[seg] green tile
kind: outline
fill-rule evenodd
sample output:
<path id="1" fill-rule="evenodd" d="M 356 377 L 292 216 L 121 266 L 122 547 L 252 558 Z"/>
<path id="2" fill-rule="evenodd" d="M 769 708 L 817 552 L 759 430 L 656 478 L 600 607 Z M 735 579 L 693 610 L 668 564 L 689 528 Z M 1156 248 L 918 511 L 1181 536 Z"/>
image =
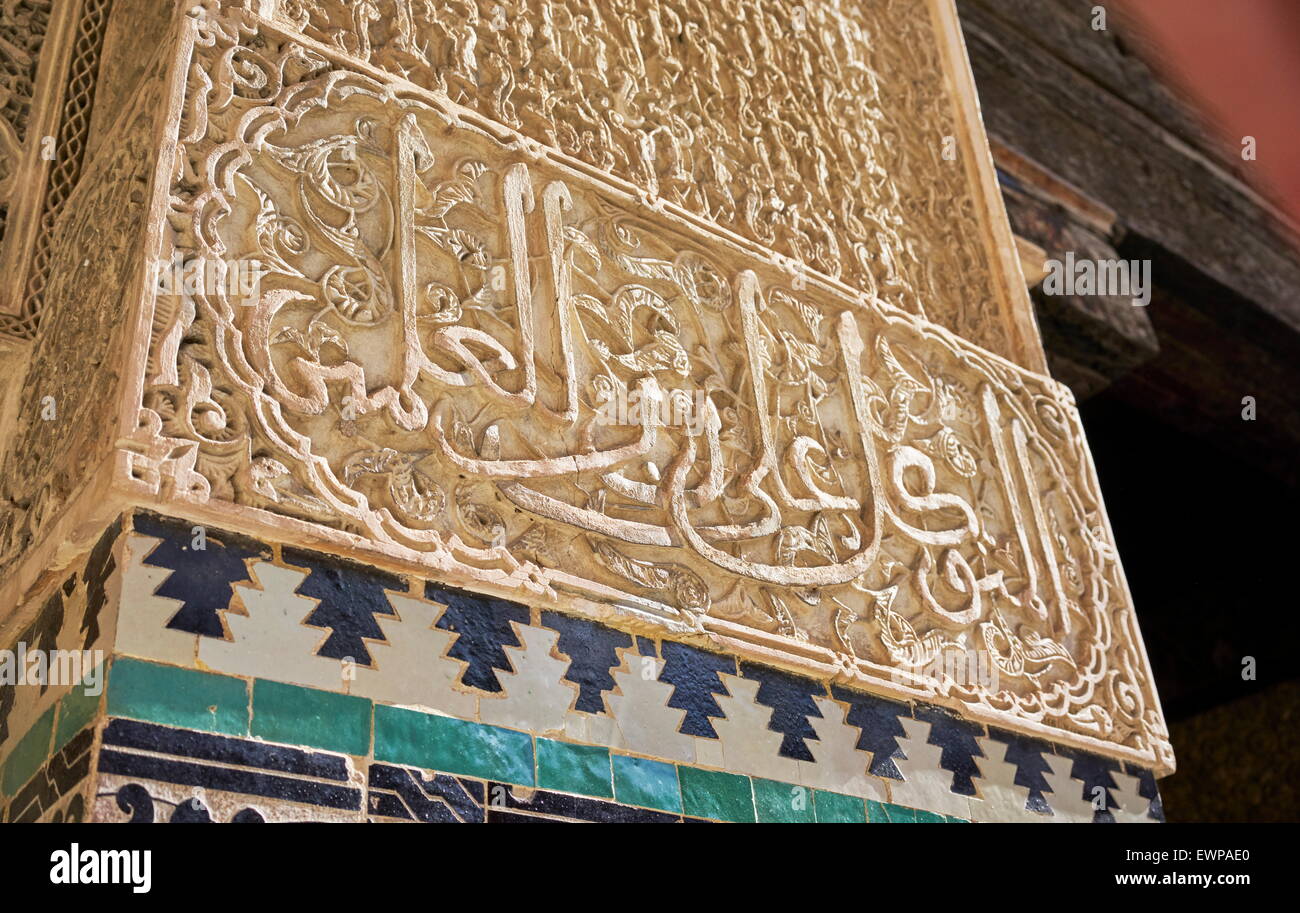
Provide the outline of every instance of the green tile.
<path id="1" fill-rule="evenodd" d="M 621 755 L 613 755 L 613 773 L 616 799 L 621 803 L 679 814 L 683 811 L 676 765 L 648 759 Z"/>
<path id="2" fill-rule="evenodd" d="M 376 705 L 374 720 L 374 755 L 377 760 L 420 767 L 426 769 L 529 786 L 534 785 L 534 766 L 532 737 L 525 733 L 384 705 Z"/>
<path id="3" fill-rule="evenodd" d="M 869 823 L 916 823 L 915 810 L 903 806 L 895 805 L 891 803 L 882 803 L 866 799 Z"/>
<path id="4" fill-rule="evenodd" d="M 922 810 L 915 810 L 915 819 L 916 823 L 947 823 L 946 816 L 933 812 Z"/>
<path id="5" fill-rule="evenodd" d="M 750 823 L 756 821 L 750 780 L 747 776 L 680 766 L 679 773 L 684 814 L 691 816 L 716 819 L 724 821 Z"/>
<path id="6" fill-rule="evenodd" d="M 777 781 L 753 778 L 753 794 L 758 823 L 811 823 L 815 822 L 814 800 L 812 790 L 804 787 Z"/>
<path id="7" fill-rule="evenodd" d="M 121 657 L 114 659 L 109 676 L 108 715 L 127 717 L 156 723 L 234 735 L 248 735 L 249 698 L 247 681 L 238 678 L 167 666 Z"/>
<path id="8" fill-rule="evenodd" d="M 59 751 L 79 732 L 92 722 L 99 713 L 106 670 L 102 664 L 93 672 L 94 680 L 89 685 L 86 680 L 71 689 L 60 701 L 60 708 L 58 713 L 54 751 Z M 94 690 L 101 693 L 88 693 Z"/>
<path id="9" fill-rule="evenodd" d="M 910 808 L 890 803 L 886 803 L 885 810 L 888 818 L 891 823 L 916 823 L 916 811 Z"/>
<path id="10" fill-rule="evenodd" d="M 369 755 L 370 746 L 371 702 L 363 698 L 258 679 L 253 682 L 253 711 L 251 731 L 252 735 L 271 741 L 337 751 L 352 755 Z"/>
<path id="11" fill-rule="evenodd" d="M 814 797 L 816 820 L 821 823 L 865 823 L 867 819 L 865 813 L 864 802 L 861 798 L 827 791 L 817 790 Z"/>
<path id="12" fill-rule="evenodd" d="M 12 796 L 37 772 L 48 759 L 51 753 L 51 738 L 54 727 L 55 707 L 51 706 L 16 743 L 6 759 L 0 784 L 0 790 L 6 795 Z"/>
<path id="13" fill-rule="evenodd" d="M 609 749 L 597 746 L 579 745 L 538 738 L 536 742 L 537 764 L 537 784 L 540 788 L 605 798 L 613 798 Z"/>

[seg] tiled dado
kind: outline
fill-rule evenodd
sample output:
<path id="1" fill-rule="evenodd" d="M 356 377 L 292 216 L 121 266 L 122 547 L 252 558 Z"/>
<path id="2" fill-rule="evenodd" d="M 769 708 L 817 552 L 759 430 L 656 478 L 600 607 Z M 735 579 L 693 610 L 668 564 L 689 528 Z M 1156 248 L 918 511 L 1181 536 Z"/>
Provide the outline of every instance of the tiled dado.
<path id="1" fill-rule="evenodd" d="M 212 820 L 221 821 L 316 820 L 511 821 L 515 820 L 793 822 L 943 822 L 963 819 L 794 784 L 663 761 L 357 698 L 259 679 L 247 680 L 120 657 L 113 665 L 95 795 L 96 820 Z"/>
<path id="2" fill-rule="evenodd" d="M 105 701 L 24 697 L 23 724 L 0 743 L 0 805 L 11 819 L 92 813 L 102 820 L 584 820 L 1153 821 L 1163 817 L 1151 772 L 1108 759 L 976 724 L 933 706 L 889 700 L 666 639 L 629 633 L 591 620 L 466 592 L 232 534 L 158 516 L 137 513 L 112 550 L 92 561 L 95 604 L 111 589 L 117 612 L 94 625 L 94 643 L 110 645 L 113 658 Z M 96 718 L 104 729 L 97 759 L 75 753 L 79 730 Z M 85 623 L 82 612 L 65 612 L 60 623 L 69 630 Z M 91 765 L 93 787 L 73 774 Z"/>
<path id="3" fill-rule="evenodd" d="M 0 822 L 81 820 L 86 814 L 94 722 L 102 716 L 104 666 L 95 659 L 109 654 L 113 639 L 122 525 L 120 520 L 107 527 L 81 555 L 58 573 L 47 574 L 46 584 L 18 607 L 0 604 L 0 712 Z M 18 652 L 17 644 L 47 656 L 53 651 L 63 651 L 64 657 L 76 653 L 84 663 L 78 667 L 61 665 L 57 682 L 47 678 L 42 684 L 20 684 L 20 664 L 28 654 Z M 91 672 L 81 684 L 73 684 L 77 673 Z"/>

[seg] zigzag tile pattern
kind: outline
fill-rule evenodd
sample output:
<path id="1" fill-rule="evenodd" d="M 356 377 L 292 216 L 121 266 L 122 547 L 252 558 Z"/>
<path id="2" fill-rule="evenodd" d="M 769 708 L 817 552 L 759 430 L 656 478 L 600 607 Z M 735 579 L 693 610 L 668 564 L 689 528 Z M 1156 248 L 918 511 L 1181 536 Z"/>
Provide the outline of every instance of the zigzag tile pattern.
<path id="1" fill-rule="evenodd" d="M 243 679 L 283 682 L 437 715 L 438 719 L 614 752 L 618 756 L 817 791 L 966 821 L 1163 821 L 1157 790 L 1149 772 L 1097 756 L 986 727 L 934 706 L 884 698 L 713 652 L 705 645 L 623 631 L 595 620 L 457 590 L 434 582 L 372 571 L 295 550 L 244 544 L 239 562 L 209 562 L 229 579 L 231 600 L 213 609 L 220 619 L 220 634 L 175 630 L 179 587 L 157 568 L 158 555 L 178 556 L 194 532 L 190 523 L 153 516 L 128 536 L 121 629 L 130 633 L 117 647 L 126 656 Z M 401 774 L 412 762 L 388 758 L 389 770 L 371 769 L 369 784 L 377 806 L 366 811 L 382 820 L 470 820 L 470 799 L 484 816 L 595 820 L 596 805 L 583 805 L 585 817 L 557 810 L 577 806 L 517 797 L 498 806 L 454 778 L 468 775 L 420 761 L 421 777 Z M 207 541 L 227 542 L 221 531 L 210 529 Z M 179 634 L 194 640 L 182 650 L 172 636 Z M 493 778 L 481 774 L 468 778 L 489 786 Z M 659 809 L 662 814 L 718 819 Z M 328 579 L 310 586 L 323 567 Z"/>
<path id="2" fill-rule="evenodd" d="M 90 771 L 93 728 L 85 728 L 52 756 L 35 776 L 25 784 L 0 812 L 0 822 L 15 823 L 81 821 L 86 815 L 85 788 Z"/>

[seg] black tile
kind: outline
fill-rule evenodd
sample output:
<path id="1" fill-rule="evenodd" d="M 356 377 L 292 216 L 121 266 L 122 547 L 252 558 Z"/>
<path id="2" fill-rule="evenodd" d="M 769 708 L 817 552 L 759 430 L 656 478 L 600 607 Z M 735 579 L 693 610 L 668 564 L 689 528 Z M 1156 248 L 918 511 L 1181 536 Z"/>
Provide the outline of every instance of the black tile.
<path id="1" fill-rule="evenodd" d="M 498 783 L 489 783 L 488 790 L 490 811 L 527 812 L 589 822 L 612 823 L 677 823 L 681 816 L 623 805 L 618 803 L 535 789 L 527 799 L 515 795 L 514 787 Z"/>
<path id="2" fill-rule="evenodd" d="M 740 667 L 742 677 L 758 680 L 760 684 L 755 696 L 757 703 L 773 710 L 768 729 L 784 734 L 778 753 L 782 756 L 810 762 L 816 760 L 804 740 L 811 738 L 817 741 L 818 737 L 809 717 L 822 718 L 822 713 L 812 698 L 827 695 L 826 686 L 810 679 L 770 667 L 744 662 Z"/>
<path id="3" fill-rule="evenodd" d="M 212 763 L 243 766 L 332 780 L 344 783 L 348 782 L 348 768 L 343 756 L 270 744 L 263 742 L 115 718 L 104 728 L 103 745 L 170 755 Z"/>
<path id="4" fill-rule="evenodd" d="M 1162 802 L 1154 775 L 1151 770 L 1143 768 L 1131 763 L 1125 763 L 1125 773 L 1139 779 L 1138 794 L 1149 801 L 1147 816 L 1159 822 L 1165 821 Z"/>
<path id="5" fill-rule="evenodd" d="M 566 820 L 507 811 L 497 808 L 489 808 L 487 812 L 487 823 L 574 823 Z"/>
<path id="6" fill-rule="evenodd" d="M 541 615 L 542 624 L 558 632 L 557 650 L 572 659 L 563 679 L 578 685 L 580 690 L 574 709 L 595 713 L 607 712 L 603 692 L 614 689 L 615 683 L 610 670 L 621 663 L 617 648 L 629 648 L 633 642 L 630 635 L 592 621 L 545 610 Z"/>
<path id="7" fill-rule="evenodd" d="M 270 774 L 244 768 L 224 767 L 127 752 L 105 748 L 99 753 L 98 772 L 123 776 L 205 788 L 345 810 L 359 810 L 361 806 L 361 790 L 352 787 L 283 775 Z"/>
<path id="8" fill-rule="evenodd" d="M 19 642 L 25 643 L 30 651 L 41 651 L 45 657 L 52 657 L 58 649 L 58 636 L 63 624 L 65 612 L 63 591 L 55 590 L 45 601 L 35 620 L 19 638 Z M 49 683 L 48 678 L 43 678 L 40 687 L 41 694 L 46 693 Z"/>
<path id="9" fill-rule="evenodd" d="M 713 695 L 730 695 L 720 676 L 721 672 L 736 673 L 736 662 L 734 658 L 708 652 L 674 641 L 662 641 L 662 652 L 664 663 L 659 679 L 675 687 L 667 706 L 687 711 L 680 729 L 683 734 L 711 738 L 718 738 L 709 718 L 725 716 Z"/>
<path id="10" fill-rule="evenodd" d="M 495 671 L 514 671 L 503 648 L 521 646 L 511 623 L 528 624 L 531 611 L 524 605 L 501 599 L 481 596 L 428 582 L 425 589 L 426 599 L 446 605 L 446 609 L 435 626 L 458 635 L 448 652 L 449 656 L 468 664 L 461 677 L 462 684 L 490 692 L 500 692 L 502 688 Z"/>
<path id="11" fill-rule="evenodd" d="M 99 616 L 108 599 L 105 588 L 107 581 L 117 567 L 112 548 L 121 532 L 123 522 L 120 516 L 101 536 L 93 548 L 81 573 L 81 579 L 86 588 L 86 604 L 80 628 L 84 635 L 82 649 L 88 649 L 99 637 Z"/>
<path id="12" fill-rule="evenodd" d="M 372 660 L 365 640 L 385 641 L 385 636 L 374 615 L 397 617 L 384 591 L 405 592 L 408 586 L 400 576 L 314 553 L 286 548 L 283 552 L 285 563 L 309 569 L 308 577 L 294 590 L 300 595 L 319 600 L 318 606 L 305 618 L 305 624 L 330 630 L 330 634 L 317 651 L 318 656 L 342 660 L 347 659 L 369 667 Z"/>
<path id="13" fill-rule="evenodd" d="M 219 639 L 225 635 L 220 613 L 228 608 L 233 594 L 233 584 L 250 581 L 246 560 L 259 555 L 270 556 L 267 548 L 247 539 L 204 526 L 203 549 L 192 548 L 195 524 L 140 512 L 134 519 L 135 529 L 145 535 L 163 540 L 144 557 L 144 564 L 172 571 L 155 592 L 160 596 L 180 600 L 181 607 L 167 624 L 167 628 Z"/>
<path id="14" fill-rule="evenodd" d="M 23 786 L 19 789 L 0 819 L 8 823 L 34 822 L 85 781 L 90 772 L 90 757 L 95 727 L 90 726 L 82 730 L 46 762 L 44 766 Z"/>
<path id="15" fill-rule="evenodd" d="M 989 727 L 990 738 L 1006 745 L 1005 760 L 1016 766 L 1015 784 L 1029 790 L 1025 809 L 1037 812 L 1051 813 L 1051 808 L 1045 796 L 1052 791 L 1046 775 L 1051 769 L 1043 754 L 1053 754 L 1050 743 L 1007 731 Z"/>
<path id="16" fill-rule="evenodd" d="M 940 768 L 954 773 L 952 792 L 962 795 L 973 796 L 977 794 L 973 779 L 980 774 L 974 758 L 984 756 L 976 738 L 986 734 L 985 726 L 961 718 L 952 712 L 940 708 L 918 705 L 913 713 L 916 719 L 930 723 L 932 729 L 926 743 L 941 747 Z"/>
<path id="17" fill-rule="evenodd" d="M 211 815 L 205 804 L 195 796 L 176 805 L 169 820 L 170 823 L 213 823 Z"/>
<path id="18" fill-rule="evenodd" d="M 447 822 L 480 823 L 484 822 L 483 799 L 483 783 L 435 773 L 428 780 L 418 771 L 372 762 L 368 776 L 368 812 L 373 815 L 431 823 Z"/>
<path id="19" fill-rule="evenodd" d="M 1114 817 L 1111 809 L 1120 808 L 1110 791 L 1119 787 L 1110 773 L 1121 770 L 1120 762 L 1083 751 L 1062 746 L 1057 746 L 1055 753 L 1072 760 L 1071 778 L 1082 781 L 1081 798 L 1096 803 L 1104 796 L 1104 807 L 1100 808 L 1095 804 L 1094 823 L 1114 823 Z"/>
<path id="20" fill-rule="evenodd" d="M 898 719 L 912 717 L 911 705 L 882 698 L 832 684 L 831 691 L 834 698 L 849 705 L 846 722 L 860 729 L 860 735 L 855 747 L 873 754 L 869 770 L 873 775 L 899 780 L 904 779 L 892 759 L 905 757 L 897 740 L 908 735 Z"/>
<path id="21" fill-rule="evenodd" d="M 9 723 L 9 718 L 12 712 L 16 698 L 17 688 L 10 686 L 0 686 L 0 746 L 3 746 L 8 739 L 10 734 Z"/>

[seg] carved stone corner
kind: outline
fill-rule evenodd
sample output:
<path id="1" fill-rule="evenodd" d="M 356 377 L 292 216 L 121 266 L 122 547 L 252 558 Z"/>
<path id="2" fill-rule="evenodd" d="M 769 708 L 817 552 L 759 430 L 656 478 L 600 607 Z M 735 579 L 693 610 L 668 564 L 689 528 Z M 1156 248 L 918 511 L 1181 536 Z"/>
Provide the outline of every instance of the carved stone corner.
<path id="1" fill-rule="evenodd" d="M 0 554 L 14 555 L 58 531 L 57 516 L 91 494 L 73 481 L 96 465 L 114 477 L 106 503 L 133 503 L 518 599 L 667 631 L 823 678 L 949 706 L 974 718 L 1169 772 L 1173 754 L 1072 395 L 1041 372 L 1041 352 L 949 2 L 906 0 L 841 8 L 758 3 L 743 21 L 698 2 L 549 4 L 537 10 L 503 2 L 504 23 L 467 15 L 353 18 L 354 5 L 325 0 L 283 0 L 248 10 L 213 4 L 177 23 L 164 65 L 140 80 L 129 117 L 80 183 L 60 245 L 4 481 L 11 493 L 42 492 L 0 525 Z M 70 400 L 69 422 L 50 426 L 25 417 L 52 383 Z M 111 255 L 79 266 L 78 253 L 106 245 Z M 957 160 L 944 159 L 944 137 L 957 138 Z"/>

